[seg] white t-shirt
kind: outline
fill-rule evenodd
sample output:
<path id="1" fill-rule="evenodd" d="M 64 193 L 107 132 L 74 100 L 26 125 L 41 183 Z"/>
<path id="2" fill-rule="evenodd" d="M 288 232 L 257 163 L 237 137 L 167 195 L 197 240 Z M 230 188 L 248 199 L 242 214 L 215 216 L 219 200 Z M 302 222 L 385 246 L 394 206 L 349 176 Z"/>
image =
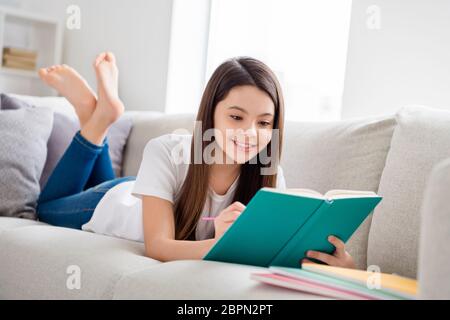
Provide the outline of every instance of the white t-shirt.
<path id="1" fill-rule="evenodd" d="M 123 182 L 112 188 L 106 193 L 97 206 L 90 221 L 82 226 L 82 230 L 143 242 L 144 240 L 143 229 L 141 196 L 155 196 L 170 201 L 175 205 L 179 199 L 181 188 L 186 177 L 190 161 L 192 135 L 167 134 L 151 140 L 146 145 L 136 181 Z M 231 204 L 238 184 L 239 176 L 233 183 L 224 195 L 218 195 L 213 189 L 209 188 L 207 199 L 201 216 L 217 216 L 220 212 Z M 196 228 L 196 240 L 210 239 L 214 237 L 214 223 L 200 219 Z M 278 167 L 277 180 L 277 188 L 285 189 L 286 185 L 281 167 Z"/>

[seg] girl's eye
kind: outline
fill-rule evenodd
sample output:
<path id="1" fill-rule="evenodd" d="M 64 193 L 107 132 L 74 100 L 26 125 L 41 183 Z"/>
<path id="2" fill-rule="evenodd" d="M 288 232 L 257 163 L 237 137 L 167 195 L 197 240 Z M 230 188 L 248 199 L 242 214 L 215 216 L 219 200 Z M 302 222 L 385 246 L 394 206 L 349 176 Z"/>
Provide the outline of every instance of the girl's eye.
<path id="1" fill-rule="evenodd" d="M 263 121 L 259 123 L 263 126 L 268 126 L 272 123 L 265 121 Z"/>
<path id="2" fill-rule="evenodd" d="M 242 118 L 238 116 L 233 115 L 229 116 L 234 120 L 235 120 L 237 121 L 242 120 Z"/>

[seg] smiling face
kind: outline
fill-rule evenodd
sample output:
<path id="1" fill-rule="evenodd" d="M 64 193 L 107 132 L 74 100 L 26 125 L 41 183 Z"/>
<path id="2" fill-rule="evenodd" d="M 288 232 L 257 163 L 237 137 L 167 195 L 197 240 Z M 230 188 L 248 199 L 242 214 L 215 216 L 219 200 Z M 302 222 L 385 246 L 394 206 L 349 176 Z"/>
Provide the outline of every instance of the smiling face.
<path id="1" fill-rule="evenodd" d="M 224 99 L 217 104 L 214 115 L 214 127 L 217 145 L 223 150 L 225 156 L 228 158 L 226 163 L 230 163 L 230 159 L 235 163 L 242 164 L 253 158 L 267 146 L 271 140 L 274 126 L 275 108 L 273 101 L 267 93 L 254 86 L 246 85 L 232 88 Z"/>

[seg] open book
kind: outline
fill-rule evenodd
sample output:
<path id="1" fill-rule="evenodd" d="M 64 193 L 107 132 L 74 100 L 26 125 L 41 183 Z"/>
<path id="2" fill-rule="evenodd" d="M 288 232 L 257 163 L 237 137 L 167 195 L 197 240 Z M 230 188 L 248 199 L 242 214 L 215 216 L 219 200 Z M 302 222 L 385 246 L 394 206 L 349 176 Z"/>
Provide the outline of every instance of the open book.
<path id="1" fill-rule="evenodd" d="M 343 190 L 332 190 L 323 195 L 313 190 L 305 189 L 289 189 L 263 188 L 258 191 L 238 218 L 215 244 L 204 257 L 205 260 L 210 260 L 253 265 L 266 267 L 271 266 L 300 267 L 300 261 L 305 258 L 307 250 L 314 250 L 332 254 L 335 249 L 333 245 L 327 241 L 329 235 L 333 235 L 346 242 L 359 226 L 378 204 L 383 199 L 374 192 Z"/>
<path id="2" fill-rule="evenodd" d="M 375 192 L 371 191 L 344 190 L 338 189 L 330 190 L 324 194 L 322 194 L 314 190 L 310 189 L 298 188 L 294 188 L 281 190 L 273 188 L 262 188 L 270 191 L 288 194 L 308 197 L 312 197 L 320 199 L 325 199 L 329 200 L 343 198 L 371 197 L 379 197 Z"/>

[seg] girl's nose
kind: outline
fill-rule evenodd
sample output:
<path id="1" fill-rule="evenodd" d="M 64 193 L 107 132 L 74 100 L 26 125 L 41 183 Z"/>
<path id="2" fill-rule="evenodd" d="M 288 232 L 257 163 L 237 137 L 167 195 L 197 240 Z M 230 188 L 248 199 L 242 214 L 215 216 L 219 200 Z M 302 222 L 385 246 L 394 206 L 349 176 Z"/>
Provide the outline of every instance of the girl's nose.
<path id="1" fill-rule="evenodd" d="M 246 134 L 246 135 L 250 137 L 254 137 L 257 136 L 257 129 L 255 124 L 252 124 L 248 129 L 247 127 Z"/>

